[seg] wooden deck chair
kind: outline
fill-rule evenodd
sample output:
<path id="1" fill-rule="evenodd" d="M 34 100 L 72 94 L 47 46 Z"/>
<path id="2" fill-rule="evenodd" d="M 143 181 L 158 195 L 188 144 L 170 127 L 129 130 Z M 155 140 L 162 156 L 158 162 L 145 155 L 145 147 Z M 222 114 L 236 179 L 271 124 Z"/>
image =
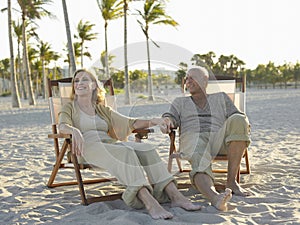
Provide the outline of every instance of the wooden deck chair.
<path id="1" fill-rule="evenodd" d="M 55 156 L 55 164 L 53 168 L 47 184 L 48 188 L 55 188 L 53 187 L 72 185 L 78 185 L 82 203 L 83 205 L 87 205 L 94 202 L 103 201 L 109 201 L 121 198 L 121 193 L 107 195 L 96 197 L 87 197 L 84 187 L 85 184 L 92 184 L 106 182 L 111 182 L 117 180 L 113 177 L 109 178 L 105 177 L 105 178 L 94 179 L 84 180 L 80 170 L 85 169 L 91 169 L 92 165 L 85 163 L 78 162 L 76 155 L 71 152 L 72 146 L 71 140 L 72 140 L 71 135 L 63 134 L 58 133 L 57 125 L 58 123 L 58 114 L 63 104 L 71 100 L 70 99 L 72 76 L 68 78 L 65 78 L 56 80 L 52 80 L 48 79 L 49 106 L 52 126 L 52 133 L 47 137 L 53 139 L 54 143 Z M 62 182 L 54 182 L 57 175 L 60 169 L 75 169 L 76 180 L 72 181 Z M 141 130 L 134 130 L 133 133 L 136 133 L 136 140 L 140 141 L 147 138 L 149 132 L 153 132 L 153 129 L 145 129 Z M 102 82 L 105 88 L 108 88 L 109 96 L 114 97 L 113 83 L 111 79 L 107 80 L 103 80 Z M 59 143 L 64 142 L 61 144 Z"/>
<path id="2" fill-rule="evenodd" d="M 217 76 L 213 79 L 210 79 L 208 83 L 207 92 L 209 94 L 223 91 L 223 92 L 227 93 L 238 109 L 244 112 L 246 111 L 245 97 L 246 91 L 246 84 L 245 77 L 239 78 L 235 78 L 227 76 Z M 176 131 L 172 130 L 169 135 L 170 139 L 170 148 L 169 152 L 168 169 L 170 173 L 172 171 L 172 167 L 173 159 L 175 159 L 177 164 L 179 173 L 184 172 L 190 172 L 190 168 L 186 169 L 182 167 L 181 162 L 180 156 L 177 152 L 176 147 Z M 250 174 L 250 167 L 248 155 L 248 150 L 247 148 L 243 156 L 245 167 L 244 169 L 240 169 L 237 176 L 237 182 L 240 182 L 240 174 Z M 227 155 L 217 155 L 213 161 L 228 161 Z M 227 173 L 227 167 L 224 169 L 221 168 L 217 169 L 212 168 L 214 173 Z M 185 83 L 183 80 L 182 85 L 182 91 L 185 92 Z M 186 187 L 186 185 L 182 185 L 182 187 Z"/>

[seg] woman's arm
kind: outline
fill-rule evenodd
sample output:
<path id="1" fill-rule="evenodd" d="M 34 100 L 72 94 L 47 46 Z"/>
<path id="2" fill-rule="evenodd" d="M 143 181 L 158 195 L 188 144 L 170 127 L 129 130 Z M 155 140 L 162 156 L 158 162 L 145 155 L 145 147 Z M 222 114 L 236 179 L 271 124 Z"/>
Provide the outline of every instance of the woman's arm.
<path id="1" fill-rule="evenodd" d="M 134 129 L 142 129 L 147 128 L 158 125 L 163 133 L 171 132 L 170 131 L 170 127 L 171 129 L 172 123 L 166 118 L 153 118 L 149 120 L 144 120 L 138 119 L 135 121 L 133 125 Z"/>
<path id="2" fill-rule="evenodd" d="M 78 156 L 82 156 L 83 154 L 83 149 L 84 139 L 80 130 L 79 129 L 68 124 L 62 123 L 61 122 L 58 127 L 60 133 L 65 134 L 71 134 L 72 136 L 72 152 L 74 153 Z"/>
<path id="3" fill-rule="evenodd" d="M 73 134 L 73 129 L 75 129 L 75 127 L 72 127 L 72 126 L 68 124 L 62 123 L 63 124 L 59 124 L 58 127 L 59 132 L 63 134 Z"/>

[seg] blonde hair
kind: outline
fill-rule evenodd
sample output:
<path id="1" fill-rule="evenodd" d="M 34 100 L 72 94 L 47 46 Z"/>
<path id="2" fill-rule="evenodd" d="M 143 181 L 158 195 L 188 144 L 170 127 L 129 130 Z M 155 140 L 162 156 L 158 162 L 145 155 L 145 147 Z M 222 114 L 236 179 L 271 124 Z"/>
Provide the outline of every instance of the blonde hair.
<path id="1" fill-rule="evenodd" d="M 76 96 L 75 97 L 74 81 L 76 76 L 80 73 L 84 73 L 88 74 L 92 81 L 96 83 L 96 87 L 94 91 L 93 90 L 92 99 L 92 103 L 95 104 L 101 104 L 105 105 L 105 93 L 106 93 L 105 89 L 101 86 L 99 81 L 92 73 L 85 69 L 79 69 L 74 72 L 74 73 L 72 81 L 72 90 L 70 98 L 73 100 L 74 100 Z"/>

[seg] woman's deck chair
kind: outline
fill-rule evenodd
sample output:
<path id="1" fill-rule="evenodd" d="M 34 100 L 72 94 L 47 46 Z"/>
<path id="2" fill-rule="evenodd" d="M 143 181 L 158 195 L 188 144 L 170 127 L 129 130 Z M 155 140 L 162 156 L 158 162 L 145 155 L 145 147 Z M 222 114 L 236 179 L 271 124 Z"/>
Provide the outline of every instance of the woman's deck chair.
<path id="1" fill-rule="evenodd" d="M 93 166 L 85 163 L 78 163 L 77 157 L 71 152 L 72 146 L 71 140 L 72 140 L 71 135 L 62 134 L 58 133 L 57 125 L 58 121 L 58 114 L 63 104 L 70 101 L 71 85 L 72 77 L 55 80 L 48 79 L 49 105 L 52 127 L 52 133 L 47 137 L 53 139 L 54 143 L 55 156 L 55 164 L 52 170 L 52 172 L 47 184 L 48 188 L 52 188 L 60 186 L 74 185 L 78 185 L 83 206 L 94 202 L 103 201 L 109 201 L 121 198 L 121 193 L 92 197 L 87 197 L 84 187 L 85 184 L 92 184 L 115 181 L 115 178 L 102 178 L 83 180 L 81 169 L 91 169 Z M 76 180 L 56 183 L 54 181 L 60 169 L 75 169 Z M 107 100 L 109 100 L 113 108 L 115 107 L 113 81 L 110 79 L 103 81 L 104 87 L 108 89 L 109 94 Z M 140 141 L 147 138 L 149 132 L 153 132 L 153 129 L 146 129 L 142 130 L 134 130 L 136 141 Z"/>
<path id="2" fill-rule="evenodd" d="M 223 92 L 227 93 L 234 103 L 239 110 L 245 112 L 246 108 L 245 99 L 246 101 L 246 84 L 245 77 L 240 78 L 236 78 L 227 76 L 217 76 L 213 79 L 210 79 L 208 84 L 207 91 L 208 94 L 219 92 Z M 176 131 L 172 130 L 169 135 L 170 139 L 170 148 L 169 152 L 168 169 L 170 173 L 172 170 L 172 163 L 175 158 L 177 165 L 179 173 L 184 172 L 189 172 L 190 170 L 189 168 L 185 169 L 181 164 L 180 153 L 179 155 L 176 149 Z M 250 168 L 248 154 L 248 150 L 247 148 L 243 156 L 244 162 L 244 169 L 240 169 L 237 176 L 237 181 L 240 182 L 240 174 L 250 174 Z M 228 161 L 227 155 L 217 155 L 213 161 Z M 215 169 L 213 165 L 213 173 L 227 173 L 227 168 L 216 168 Z M 182 91 L 185 92 L 185 83 L 183 79 L 182 86 Z M 187 185 L 182 185 L 183 188 Z"/>

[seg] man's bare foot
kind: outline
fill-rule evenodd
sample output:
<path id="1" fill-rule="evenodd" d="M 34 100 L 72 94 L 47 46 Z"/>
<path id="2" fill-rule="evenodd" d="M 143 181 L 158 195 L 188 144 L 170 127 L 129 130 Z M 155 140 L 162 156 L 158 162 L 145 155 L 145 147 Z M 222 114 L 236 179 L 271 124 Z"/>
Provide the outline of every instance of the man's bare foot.
<path id="1" fill-rule="evenodd" d="M 227 184 L 227 186 L 226 187 L 231 189 L 232 190 L 232 194 L 239 196 L 244 196 L 242 197 L 251 196 L 252 194 L 252 193 L 248 191 L 243 188 L 235 181 L 235 182 L 231 184 Z"/>
<path id="2" fill-rule="evenodd" d="M 224 193 L 221 193 L 217 196 L 215 198 L 212 202 L 212 205 L 216 208 L 221 211 L 227 211 L 227 205 L 228 201 L 232 198 L 232 193 L 231 189 L 227 188 L 226 188 Z"/>
<path id="3" fill-rule="evenodd" d="M 171 207 L 180 207 L 188 211 L 193 211 L 200 210 L 202 207 L 198 205 L 193 204 L 191 201 L 182 195 L 180 196 L 179 196 L 175 199 L 171 201 Z"/>
<path id="4" fill-rule="evenodd" d="M 161 205 L 157 204 L 159 205 L 154 205 L 150 208 L 146 210 L 148 210 L 148 212 L 153 219 L 169 219 L 173 218 L 173 214 L 164 209 Z"/>

